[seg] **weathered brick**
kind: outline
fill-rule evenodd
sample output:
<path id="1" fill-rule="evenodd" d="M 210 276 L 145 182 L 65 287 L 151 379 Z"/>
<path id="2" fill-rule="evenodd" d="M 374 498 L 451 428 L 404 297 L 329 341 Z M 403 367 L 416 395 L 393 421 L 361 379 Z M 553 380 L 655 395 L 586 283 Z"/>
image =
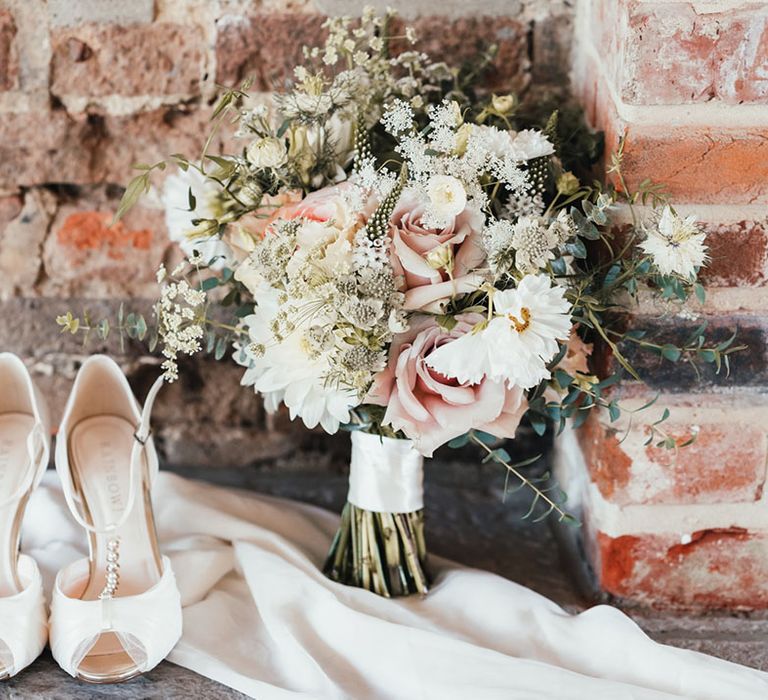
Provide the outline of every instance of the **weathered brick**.
<path id="1" fill-rule="evenodd" d="M 665 185 L 672 200 L 678 203 L 768 204 L 768 127 L 685 126 L 684 121 L 678 126 L 627 123 L 619 115 L 610 93 L 595 63 L 587 62 L 580 74 L 577 87 L 588 121 L 605 132 L 605 162 L 617 151 L 621 137 L 626 138 L 622 168 L 628 187 L 634 191 L 645 178 Z M 618 177 L 609 174 L 614 184 L 618 184 Z"/>
<path id="2" fill-rule="evenodd" d="M 52 197 L 47 192 L 28 192 L 24 198 L 18 197 L 4 198 L 0 200 L 0 298 L 8 298 L 17 294 L 32 294 L 39 278 L 41 267 L 41 249 L 46 236 L 55 204 Z"/>
<path id="3" fill-rule="evenodd" d="M 292 80 L 294 66 L 303 61 L 301 50 L 303 44 L 314 46 L 324 43 L 323 15 L 300 13 L 262 13 L 247 16 L 229 15 L 218 20 L 217 57 L 217 82 L 233 85 L 248 77 L 254 79 L 254 89 L 265 91 L 283 87 Z M 393 39 L 391 50 L 395 53 L 413 48 L 426 52 L 436 60 L 444 60 L 456 65 L 478 58 L 479 53 L 494 45 L 497 53 L 484 82 L 484 88 L 500 91 L 520 91 L 528 84 L 530 67 L 526 26 L 511 17 L 461 17 L 453 19 L 441 15 L 417 17 L 412 23 L 419 39 L 414 47 L 403 39 Z M 403 21 L 395 21 L 392 34 L 399 36 L 404 25 Z"/>
<path id="4" fill-rule="evenodd" d="M 303 62 L 301 47 L 306 44 L 310 46 L 321 45 L 325 39 L 325 33 L 321 26 L 325 19 L 323 15 L 291 13 L 265 13 L 246 16 L 228 15 L 218 20 L 217 27 L 216 60 L 217 64 L 217 82 L 226 85 L 236 85 L 246 78 L 253 78 L 253 90 L 266 91 L 284 88 L 287 82 L 293 78 L 293 68 Z"/>
<path id="5" fill-rule="evenodd" d="M 520 92 L 528 85 L 530 78 L 530 60 L 528 54 L 528 27 L 513 17 L 475 16 L 452 19 L 435 15 L 420 17 L 409 23 L 414 27 L 418 41 L 412 46 L 403 39 L 393 41 L 393 52 L 415 49 L 423 51 L 436 60 L 446 61 L 450 65 L 456 65 L 477 60 L 481 53 L 494 46 L 497 52 L 492 63 L 484 75 L 482 88 L 499 92 Z M 395 22 L 395 27 L 404 27 L 404 22 Z M 403 33 L 396 28 L 393 33 L 397 35 Z"/>
<path id="6" fill-rule="evenodd" d="M 738 608 L 751 609 L 768 607 L 768 534 L 735 526 L 694 532 L 683 544 L 679 535 L 625 535 L 614 538 L 598 531 L 596 540 L 598 578 L 604 590 L 616 596 L 640 603 L 685 608 Z"/>
<path id="7" fill-rule="evenodd" d="M 72 116 L 60 108 L 49 112 L 5 113 L 0 120 L 0 190 L 49 183 L 89 184 L 103 182 L 125 184 L 134 176 L 133 165 L 140 162 L 155 162 L 177 152 L 188 154 L 191 159 L 199 154 L 211 127 L 207 109 L 189 111 L 172 108 L 163 108 L 124 116 L 104 115 L 96 112 Z M 214 140 L 212 149 L 217 148 L 218 140 Z"/>
<path id="8" fill-rule="evenodd" d="M 46 240 L 43 252 L 45 275 L 38 285 L 39 292 L 46 296 L 106 298 L 111 297 L 154 297 L 157 293 L 155 273 L 169 245 L 165 235 L 161 212 L 137 207 L 115 226 L 110 226 L 118 198 L 109 195 L 101 188 L 89 192 L 86 196 L 61 203 L 51 224 L 51 233 Z"/>
<path id="9" fill-rule="evenodd" d="M 16 40 L 17 28 L 13 16 L 9 10 L 0 8 L 0 92 L 19 88 L 19 60 Z"/>
<path id="10" fill-rule="evenodd" d="M 632 0 L 599 0 L 592 4 L 592 22 L 595 45 L 621 98 L 629 104 L 679 104 L 718 101 L 729 104 L 764 103 L 768 95 L 768 8 L 763 4 L 741 8 L 724 8 L 719 11 L 699 12 L 694 3 L 682 2 L 639 3 Z"/>
<path id="11" fill-rule="evenodd" d="M 58 96 L 81 95 L 89 97 L 163 95 L 193 96 L 199 93 L 205 67 L 205 47 L 203 29 L 195 26 L 166 23 L 122 25 L 89 23 L 80 26 L 54 29 L 52 33 L 51 92 Z"/>
<path id="12" fill-rule="evenodd" d="M 591 480 L 604 498 L 617 505 L 648 504 L 745 503 L 761 499 L 765 482 L 768 456 L 768 438 L 765 427 L 766 410 L 756 407 L 751 410 L 740 409 L 732 399 L 697 395 L 668 402 L 663 397 L 657 404 L 634 415 L 631 426 L 625 418 L 616 424 L 594 414 L 577 433 Z M 659 445 L 666 435 L 675 439 L 680 446 L 694 436 L 692 444 L 672 450 Z M 670 417 L 653 431 L 651 424 L 658 420 L 663 407 L 670 410 Z M 653 395 L 646 394 L 645 399 L 653 399 Z"/>
<path id="13" fill-rule="evenodd" d="M 768 316 L 751 313 L 724 313 L 694 319 L 672 315 L 665 304 L 641 314 L 633 314 L 623 319 L 623 324 L 634 329 L 643 329 L 646 333 L 644 341 L 660 344 L 670 343 L 682 347 L 701 323 L 707 322 L 705 333 L 709 347 L 729 339 L 736 332 L 735 346 L 744 346 L 743 350 L 732 353 L 729 357 L 730 371 L 723 367 L 718 374 L 714 365 L 697 362 L 695 366 L 684 358 L 677 362 L 672 362 L 639 347 L 635 343 L 625 342 L 620 345 L 621 352 L 629 361 L 642 379 L 652 390 L 670 393 L 702 393 L 728 391 L 735 389 L 758 389 L 768 384 Z M 597 343 L 592 357 L 594 370 L 603 377 L 622 370 L 620 365 L 605 347 Z M 627 376 L 621 391 L 631 391 L 635 384 Z"/>
<path id="14" fill-rule="evenodd" d="M 706 286 L 718 286 L 723 287 L 749 285 L 762 287 L 768 284 L 768 221 L 759 221 L 743 220 L 730 223 L 708 224 L 704 222 L 708 233 L 707 242 L 709 247 L 710 263 L 702 270 L 701 279 Z"/>
<path id="15" fill-rule="evenodd" d="M 768 128 L 709 128 L 683 127 L 668 129 L 644 126 L 628 126 L 623 168 L 629 188 L 636 188 L 645 177 L 665 184 L 672 199 L 677 202 L 728 203 L 768 203 Z M 619 136 L 624 132 L 624 125 L 617 123 L 607 130 L 606 143 L 616 148 Z"/>

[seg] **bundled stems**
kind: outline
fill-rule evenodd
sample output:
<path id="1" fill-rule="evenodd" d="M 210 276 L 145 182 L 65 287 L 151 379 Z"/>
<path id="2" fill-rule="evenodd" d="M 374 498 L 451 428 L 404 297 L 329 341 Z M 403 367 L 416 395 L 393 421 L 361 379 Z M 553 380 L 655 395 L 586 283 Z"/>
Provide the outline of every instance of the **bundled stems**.
<path id="1" fill-rule="evenodd" d="M 340 527 L 333 541 L 324 568 L 324 573 L 333 580 L 348 585 L 364 588 L 384 597 L 395 597 L 416 594 L 424 595 L 428 592 L 429 580 L 426 570 L 426 546 L 424 534 L 424 510 L 405 513 L 390 513 L 369 511 L 347 502 L 342 513 Z"/>

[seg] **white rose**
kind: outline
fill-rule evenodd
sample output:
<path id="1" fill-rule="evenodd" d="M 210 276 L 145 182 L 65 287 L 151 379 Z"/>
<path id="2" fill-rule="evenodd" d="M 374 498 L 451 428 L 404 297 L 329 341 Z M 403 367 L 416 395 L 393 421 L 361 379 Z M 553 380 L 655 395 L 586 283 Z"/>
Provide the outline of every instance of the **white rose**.
<path id="1" fill-rule="evenodd" d="M 247 149 L 247 157 L 250 162 L 257 167 L 262 168 L 275 168 L 284 164 L 287 156 L 287 151 L 284 143 L 281 139 L 267 137 L 253 142 Z"/>
<path id="2" fill-rule="evenodd" d="M 466 208 L 467 196 L 462 184 L 457 178 L 445 175 L 435 175 L 427 182 L 427 191 L 433 215 L 444 220 L 450 219 L 458 215 Z"/>

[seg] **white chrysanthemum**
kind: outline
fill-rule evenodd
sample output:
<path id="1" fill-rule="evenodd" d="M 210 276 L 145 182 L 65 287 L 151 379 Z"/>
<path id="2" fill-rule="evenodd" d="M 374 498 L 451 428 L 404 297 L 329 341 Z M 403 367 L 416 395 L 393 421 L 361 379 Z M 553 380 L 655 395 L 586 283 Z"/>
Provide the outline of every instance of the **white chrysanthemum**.
<path id="1" fill-rule="evenodd" d="M 162 198 L 166 223 L 171 240 L 177 242 L 184 253 L 190 258 L 196 250 L 203 262 L 207 263 L 216 258 L 211 267 L 220 268 L 231 262 L 233 256 L 230 247 L 216 235 L 206 235 L 207 228 L 204 222 L 196 225 L 192 222 L 199 219 L 217 219 L 222 213 L 220 187 L 200 173 L 197 169 L 190 167 L 186 172 L 181 170 L 176 174 L 170 175 L 165 181 Z M 190 189 L 196 201 L 196 206 L 193 212 L 189 210 L 189 193 Z"/>
<path id="2" fill-rule="evenodd" d="M 512 140 L 511 147 L 512 156 L 517 160 L 525 161 L 540 157 L 551 155 L 554 151 L 554 147 L 545 135 L 540 131 L 532 129 L 528 129 L 517 132 Z"/>
<path id="3" fill-rule="evenodd" d="M 528 275 L 522 279 L 517 288 L 495 292 L 493 298 L 494 316 L 484 329 L 467 335 L 434 351 L 426 361 L 434 370 L 461 382 L 478 383 L 485 375 L 496 381 L 506 381 L 509 385 L 529 389 L 551 376 L 546 366 L 558 352 L 558 340 L 567 340 L 571 329 L 570 305 L 564 297 L 564 289 L 558 286 L 552 287 L 550 278 L 543 275 Z"/>
<path id="4" fill-rule="evenodd" d="M 688 279 L 694 278 L 698 269 L 708 261 L 707 248 L 704 242 L 707 235 L 698 227 L 694 216 L 683 218 L 673 212 L 669 206 L 665 206 L 656 226 L 646 228 L 647 238 L 638 245 L 642 251 L 650 256 L 656 268 L 664 275 L 678 275 Z"/>
<path id="5" fill-rule="evenodd" d="M 259 302 L 253 314 L 244 318 L 243 323 L 249 333 L 251 343 L 235 353 L 234 358 L 247 368 L 241 380 L 242 385 L 251 386 L 264 397 L 266 409 L 273 413 L 282 401 L 288 408 L 292 420 L 299 416 L 308 428 L 315 428 L 319 423 L 330 435 L 338 431 L 340 424 L 348 422 L 350 409 L 359 403 L 354 392 L 343 389 L 325 381 L 330 367 L 324 354 L 314 353 L 305 339 L 306 327 L 298 326 L 280 342 L 276 341 L 270 329 L 280 309 L 276 292 L 265 287 L 258 297 Z"/>

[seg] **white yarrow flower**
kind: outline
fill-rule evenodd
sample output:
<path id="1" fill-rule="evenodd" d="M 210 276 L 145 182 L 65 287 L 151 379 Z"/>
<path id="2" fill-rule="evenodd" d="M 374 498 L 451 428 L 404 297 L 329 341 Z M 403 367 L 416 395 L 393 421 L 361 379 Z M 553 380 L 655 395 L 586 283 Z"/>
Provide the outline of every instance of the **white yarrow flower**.
<path id="1" fill-rule="evenodd" d="M 546 366 L 555 356 L 559 349 L 558 340 L 566 341 L 571 331 L 570 305 L 564 296 L 564 289 L 558 286 L 552 287 L 550 278 L 544 275 L 528 275 L 522 279 L 517 288 L 495 292 L 493 297 L 494 317 L 482 331 L 468 334 L 435 350 L 428 358 L 427 364 L 436 371 L 461 382 L 478 383 L 484 376 L 526 389 L 533 387 L 551 376 Z"/>
<path id="2" fill-rule="evenodd" d="M 653 264 L 664 275 L 678 275 L 687 279 L 694 278 L 698 269 L 708 261 L 707 248 L 704 242 L 707 235 L 698 227 L 694 216 L 682 217 L 674 213 L 668 205 L 664 208 L 656 226 L 645 227 L 647 238 L 638 245 L 641 250 L 652 258 Z"/>

